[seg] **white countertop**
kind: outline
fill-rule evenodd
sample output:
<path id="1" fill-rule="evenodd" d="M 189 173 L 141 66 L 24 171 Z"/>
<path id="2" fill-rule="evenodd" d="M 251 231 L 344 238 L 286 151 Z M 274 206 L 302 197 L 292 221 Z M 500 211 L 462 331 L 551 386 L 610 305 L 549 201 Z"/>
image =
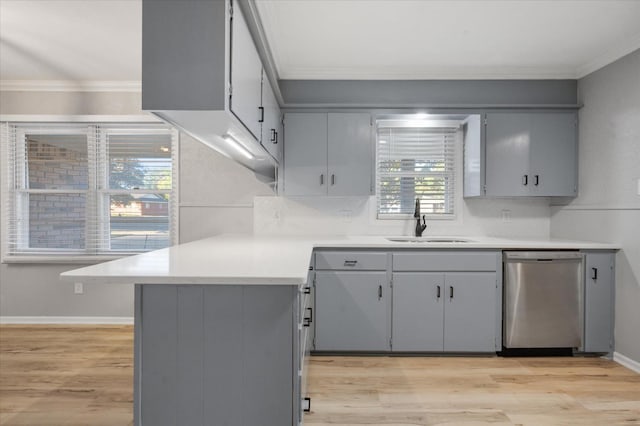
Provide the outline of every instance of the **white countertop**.
<path id="1" fill-rule="evenodd" d="M 351 248 L 358 249 L 373 248 L 393 250 L 416 249 L 524 249 L 535 250 L 558 249 L 589 249 L 612 250 L 619 249 L 618 245 L 583 241 L 507 239 L 483 237 L 457 237 L 429 236 L 423 238 L 468 238 L 472 242 L 458 243 L 443 242 L 423 243 L 391 242 L 385 236 L 291 237 L 229 235 L 223 235 L 69 271 L 61 274 L 61 279 L 72 282 L 95 283 L 183 284 L 276 285 L 300 285 L 306 282 L 311 255 L 314 248 Z"/>

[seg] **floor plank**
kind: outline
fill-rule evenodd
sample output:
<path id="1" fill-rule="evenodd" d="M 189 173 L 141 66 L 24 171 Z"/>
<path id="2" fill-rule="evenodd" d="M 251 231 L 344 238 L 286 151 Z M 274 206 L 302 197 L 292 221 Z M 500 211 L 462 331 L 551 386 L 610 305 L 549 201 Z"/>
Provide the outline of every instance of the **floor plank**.
<path id="1" fill-rule="evenodd" d="M 436 425 L 521 425 L 528 426 L 551 425 L 640 425 L 640 375 L 610 361 L 597 358 L 408 357 L 337 357 L 319 356 L 311 359 L 308 377 L 313 410 L 306 418 L 306 426 L 352 425 L 419 426 Z M 132 424 L 133 331 L 131 326 L 4 326 L 0 327 L 0 425 L 63 426 L 97 425 L 124 426 Z"/>

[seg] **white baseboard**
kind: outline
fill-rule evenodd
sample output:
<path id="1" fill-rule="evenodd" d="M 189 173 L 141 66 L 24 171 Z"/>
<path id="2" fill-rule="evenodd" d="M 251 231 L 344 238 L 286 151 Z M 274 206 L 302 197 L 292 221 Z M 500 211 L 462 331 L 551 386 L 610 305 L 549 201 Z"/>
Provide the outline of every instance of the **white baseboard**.
<path id="1" fill-rule="evenodd" d="M 640 362 L 636 361 L 633 360 L 617 352 L 614 352 L 613 356 L 613 360 L 618 363 L 640 374 Z"/>
<path id="2" fill-rule="evenodd" d="M 91 316 L 87 317 L 73 316 L 69 317 L 57 316 L 0 316 L 0 324 L 74 324 L 78 325 L 82 324 L 101 325 L 127 325 L 135 323 L 133 317 L 105 317 Z"/>

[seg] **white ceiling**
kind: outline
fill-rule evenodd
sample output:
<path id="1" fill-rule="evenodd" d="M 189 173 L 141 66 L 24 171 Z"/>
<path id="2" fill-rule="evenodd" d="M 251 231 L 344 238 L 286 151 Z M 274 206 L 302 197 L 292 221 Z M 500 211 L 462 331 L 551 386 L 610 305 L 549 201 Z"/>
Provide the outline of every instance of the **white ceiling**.
<path id="1" fill-rule="evenodd" d="M 640 1 L 633 0 L 332 0 L 257 0 L 257 5 L 280 77 L 284 79 L 378 79 L 501 78 L 579 78 L 640 47 Z"/>
<path id="2" fill-rule="evenodd" d="M 463 78 L 575 78 L 580 77 L 640 47 L 640 0 L 266 0 L 255 0 L 281 79 L 362 79 L 383 78 L 396 79 Z M 0 80 L 139 82 L 141 74 L 141 0 L 0 0 Z"/>
<path id="3" fill-rule="evenodd" d="M 142 4 L 140 0 L 0 0 L 0 79 L 7 80 L 114 81 L 139 81 L 141 77 L 141 36 Z"/>

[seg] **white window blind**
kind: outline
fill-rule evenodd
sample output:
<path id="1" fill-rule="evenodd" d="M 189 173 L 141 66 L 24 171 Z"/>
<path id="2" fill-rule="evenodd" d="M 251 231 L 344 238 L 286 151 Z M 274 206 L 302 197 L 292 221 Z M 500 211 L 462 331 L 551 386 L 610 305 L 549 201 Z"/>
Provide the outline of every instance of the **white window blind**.
<path id="1" fill-rule="evenodd" d="M 166 247 L 172 244 L 175 213 L 174 193 L 176 172 L 174 165 L 177 133 L 164 125 L 145 124 L 107 125 L 96 124 L 85 125 L 39 123 L 14 125 L 6 122 L 3 126 L 3 140 L 7 149 L 4 199 L 5 217 L 5 257 L 73 256 L 131 254 Z"/>
<path id="2" fill-rule="evenodd" d="M 414 213 L 416 197 L 420 199 L 422 214 L 443 217 L 455 217 L 455 189 L 456 145 L 458 127 L 422 127 L 394 126 L 392 121 L 389 125 L 378 123 L 377 132 L 377 205 L 379 218 L 405 217 Z"/>

